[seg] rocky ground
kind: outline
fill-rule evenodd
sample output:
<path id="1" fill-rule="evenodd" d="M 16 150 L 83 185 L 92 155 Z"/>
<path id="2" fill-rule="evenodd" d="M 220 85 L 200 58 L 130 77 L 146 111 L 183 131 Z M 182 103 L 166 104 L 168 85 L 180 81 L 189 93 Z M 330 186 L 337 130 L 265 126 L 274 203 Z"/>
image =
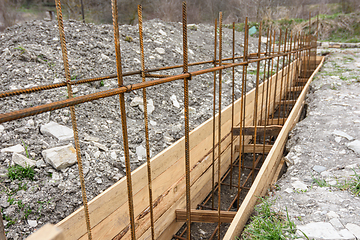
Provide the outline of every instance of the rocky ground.
<path id="1" fill-rule="evenodd" d="M 296 125 L 292 131 L 287 146 L 289 152 L 286 157 L 287 171 L 277 183 L 278 190 L 274 192 L 271 199 L 275 200 L 275 209 L 285 212 L 286 208 L 291 218 L 296 224 L 299 230 L 305 233 L 309 239 L 360 239 L 360 197 L 350 190 L 360 190 L 360 111 L 360 99 L 359 95 L 360 89 L 360 49 L 356 49 L 320 49 L 320 52 L 330 52 L 321 70 L 316 76 L 311 85 L 310 93 L 307 98 L 308 107 L 307 112 L 307 117 Z M 305 236 L 299 231 L 299 236 Z"/>
<path id="2" fill-rule="evenodd" d="M 21 239 L 47 222 L 56 223 L 71 213 L 82 204 L 80 186 L 72 138 L 70 111 L 66 108 L 6 123 L 0 125 L 0 183 L 1 195 L 0 202 L 8 239 Z M 0 35 L 0 91 L 16 89 L 65 81 L 58 33 L 57 22 L 36 20 L 13 26 Z M 125 175 L 119 102 L 116 96 L 76 106 L 76 111 L 88 199 L 90 200 L 120 179 Z M 71 21 L 65 23 L 65 29 L 71 74 L 72 80 L 116 73 L 112 25 L 87 24 Z M 153 87 L 147 90 L 150 127 L 150 145 L 153 156 L 167 147 L 183 136 L 183 93 L 182 80 Z M 167 23 L 157 20 L 144 22 L 144 43 L 147 68 L 182 64 L 182 28 L 180 23 Z M 134 91 L 126 95 L 126 102 L 131 162 L 133 170 L 144 162 L 144 132 L 141 91 Z M 194 78 L 190 83 L 190 124 L 192 129 L 212 116 L 213 74 L 207 74 Z M 209 60 L 213 58 L 214 26 L 198 24 L 189 26 L 189 62 Z M 67 98 L 66 87 L 2 99 L 0 103 L 0 113 L 5 113 L 15 110 L 48 103 Z M 138 32 L 138 26 L 125 26 L 120 26 L 123 72 L 140 70 L 140 54 Z M 95 83 L 79 85 L 73 88 L 75 96 L 83 95 L 117 87 L 117 79 Z M 12 180 L 8 174 L 9 167 L 15 164 L 34 166 L 34 180 L 18 177 Z M 229 105 L 231 98 L 231 70 L 225 70 L 223 77 L 223 107 Z M 224 29 L 224 57 L 231 57 L 231 29 Z M 243 33 L 237 33 L 236 55 L 242 55 Z M 253 87 L 255 66 L 251 65 L 247 90 Z M 141 82 L 139 75 L 123 79 L 126 84 Z M 257 40 L 251 37 L 249 52 L 257 52 Z M 163 72 L 167 74 L 182 73 L 182 68 Z M 235 79 L 241 79 L 241 69 L 235 71 Z M 237 83 L 235 97 L 239 97 L 241 87 Z M 191 72 L 201 67 L 190 67 Z M 59 156 L 67 161 L 61 163 Z M 207 68 L 213 66 L 207 65 L 200 68 Z"/>

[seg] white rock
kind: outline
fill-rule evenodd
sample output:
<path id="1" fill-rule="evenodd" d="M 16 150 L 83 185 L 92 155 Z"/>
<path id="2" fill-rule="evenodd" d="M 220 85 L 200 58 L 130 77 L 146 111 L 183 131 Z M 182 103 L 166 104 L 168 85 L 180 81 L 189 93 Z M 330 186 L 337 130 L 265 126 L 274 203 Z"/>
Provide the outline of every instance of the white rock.
<path id="1" fill-rule="evenodd" d="M 194 51 L 190 49 L 188 49 L 189 53 L 189 54 L 193 55 L 194 53 Z"/>
<path id="2" fill-rule="evenodd" d="M 57 181 L 61 180 L 62 178 L 60 174 L 56 172 L 53 172 L 52 175 L 52 180 Z"/>
<path id="3" fill-rule="evenodd" d="M 323 166 L 317 165 L 316 164 L 313 168 L 313 170 L 319 173 L 324 172 L 322 171 L 326 171 L 327 168 Z"/>
<path id="4" fill-rule="evenodd" d="M 328 217 L 329 218 L 339 218 L 339 215 L 334 212 L 335 211 L 331 211 L 326 214 Z"/>
<path id="5" fill-rule="evenodd" d="M 134 63 L 139 64 L 141 63 L 139 59 L 135 58 L 133 59 Z"/>
<path id="6" fill-rule="evenodd" d="M 94 156 L 95 158 L 99 158 L 101 153 L 100 151 L 96 151 L 94 154 Z"/>
<path id="7" fill-rule="evenodd" d="M 68 145 L 49 149 L 42 151 L 42 154 L 44 158 L 45 162 L 46 162 L 56 169 L 59 170 L 63 169 L 76 163 L 77 161 L 76 155 L 76 151 L 72 144 L 68 144 Z"/>
<path id="8" fill-rule="evenodd" d="M 94 146 L 98 147 L 99 149 L 104 151 L 108 151 L 108 148 L 104 145 L 97 142 L 93 142 Z"/>
<path id="9" fill-rule="evenodd" d="M 293 189 L 291 188 L 287 188 L 283 191 L 290 194 L 293 193 Z"/>
<path id="10" fill-rule="evenodd" d="M 343 229 L 344 227 L 340 220 L 337 218 L 332 218 L 329 222 L 337 229 Z"/>
<path id="11" fill-rule="evenodd" d="M 141 146 L 136 147 L 136 153 L 138 157 L 138 160 L 142 160 L 146 158 L 146 148 L 144 148 L 144 147 L 140 145 Z"/>
<path id="12" fill-rule="evenodd" d="M 339 232 L 339 233 L 342 237 L 342 239 L 355 240 L 356 240 L 356 238 L 349 230 L 345 229 L 341 229 Z"/>
<path id="13" fill-rule="evenodd" d="M 307 190 L 307 185 L 300 181 L 296 181 L 290 184 L 296 189 L 299 189 L 304 191 Z"/>
<path id="14" fill-rule="evenodd" d="M 322 222 L 312 222 L 305 225 L 298 225 L 297 228 L 306 234 L 309 239 L 315 238 L 324 239 L 333 239 L 331 240 L 338 239 L 342 239 L 342 237 L 330 223 Z M 303 234 L 299 233 L 300 237 L 301 236 Z"/>
<path id="15" fill-rule="evenodd" d="M 17 145 L 2 149 L 1 152 L 4 153 L 24 153 L 25 151 L 24 147 L 22 145 L 18 144 Z"/>
<path id="16" fill-rule="evenodd" d="M 36 161 L 30 159 L 20 154 L 14 152 L 12 156 L 12 161 L 16 164 L 22 166 L 24 168 L 29 166 L 32 167 L 36 165 Z"/>
<path id="17" fill-rule="evenodd" d="M 161 35 L 166 36 L 167 36 L 167 33 L 160 29 L 159 32 Z"/>
<path id="18" fill-rule="evenodd" d="M 141 97 L 136 97 L 131 101 L 130 105 L 131 107 L 135 107 L 139 105 L 143 105 L 143 98 Z"/>
<path id="19" fill-rule="evenodd" d="M 148 99 L 147 102 L 147 111 L 149 116 L 155 109 L 155 105 L 154 107 L 153 101 L 152 99 Z M 142 104 L 140 105 L 139 106 L 140 110 L 144 112 L 144 105 Z"/>
<path id="20" fill-rule="evenodd" d="M 42 134 L 54 137 L 58 139 L 59 141 L 63 141 L 72 140 L 74 136 L 73 130 L 67 127 L 51 121 L 51 122 L 41 126 L 40 130 Z"/>
<path id="21" fill-rule="evenodd" d="M 100 140 L 99 139 L 98 137 L 91 136 L 85 133 L 84 136 L 84 140 L 87 141 L 92 141 L 96 142 Z"/>
<path id="22" fill-rule="evenodd" d="M 151 120 L 150 121 L 150 125 L 154 126 L 158 125 L 157 124 L 155 121 Z"/>
<path id="23" fill-rule="evenodd" d="M 110 156 L 113 160 L 116 160 L 117 159 L 117 155 L 115 151 L 111 151 Z"/>
<path id="24" fill-rule="evenodd" d="M 342 139 L 341 137 L 335 137 L 335 141 L 338 143 L 340 143 Z"/>
<path id="25" fill-rule="evenodd" d="M 4 130 L 5 129 L 4 126 L 0 125 L 0 132 L 1 134 Z"/>
<path id="26" fill-rule="evenodd" d="M 27 220 L 29 226 L 33 228 L 37 226 L 38 224 L 36 220 Z"/>
<path id="27" fill-rule="evenodd" d="M 155 48 L 155 51 L 159 54 L 165 54 L 165 50 L 162 48 Z"/>
<path id="28" fill-rule="evenodd" d="M 354 151 L 356 153 L 360 155 L 360 142 L 359 140 L 355 140 L 355 141 L 348 143 L 346 143 L 346 146 L 350 149 Z"/>
<path id="29" fill-rule="evenodd" d="M 173 94 L 170 98 L 170 99 L 173 103 L 173 104 L 176 108 L 180 108 L 180 106 L 179 102 L 178 102 L 175 94 Z"/>
<path id="30" fill-rule="evenodd" d="M 35 123 L 33 119 L 29 119 L 27 122 L 26 126 L 29 127 L 34 127 L 35 125 Z"/>
<path id="31" fill-rule="evenodd" d="M 103 182 L 101 178 L 100 177 L 96 177 L 94 180 L 99 184 L 101 184 Z"/>
<path id="32" fill-rule="evenodd" d="M 124 175 L 120 173 L 115 174 L 112 178 L 112 180 L 117 181 L 119 181 Z"/>
<path id="33" fill-rule="evenodd" d="M 350 141 L 354 140 L 354 138 L 348 134 L 342 131 L 338 130 L 335 130 L 331 133 L 337 136 L 343 137 L 349 140 Z"/>
<path id="34" fill-rule="evenodd" d="M 357 225 L 352 223 L 347 223 L 345 227 L 358 239 L 360 239 L 360 226 Z"/>

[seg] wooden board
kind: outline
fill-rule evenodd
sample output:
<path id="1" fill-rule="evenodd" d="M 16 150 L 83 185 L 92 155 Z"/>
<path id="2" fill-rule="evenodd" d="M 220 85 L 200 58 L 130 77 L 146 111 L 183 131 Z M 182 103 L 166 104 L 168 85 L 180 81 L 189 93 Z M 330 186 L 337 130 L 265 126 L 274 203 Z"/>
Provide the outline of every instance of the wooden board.
<path id="1" fill-rule="evenodd" d="M 239 236 L 249 217 L 252 212 L 258 198 L 264 194 L 269 186 L 269 184 L 275 173 L 279 162 L 282 156 L 283 151 L 287 138 L 289 132 L 296 122 L 296 121 L 300 116 L 300 110 L 303 105 L 303 102 L 312 80 L 315 74 L 318 72 L 322 65 L 325 57 L 319 57 L 321 60 L 320 64 L 312 74 L 300 95 L 298 100 L 286 121 L 283 128 L 275 142 L 273 147 L 264 162 L 256 178 L 244 200 L 239 209 L 235 217 L 227 231 L 223 239 L 226 240 L 232 240 Z"/>
<path id="2" fill-rule="evenodd" d="M 58 228 L 51 224 L 48 223 L 43 226 L 37 231 L 25 239 L 28 240 L 39 240 L 43 239 L 54 240 L 63 240 L 64 238 L 64 236 L 61 230 L 61 229 Z"/>
<path id="3" fill-rule="evenodd" d="M 265 131 L 266 136 L 277 136 L 281 130 L 282 126 L 278 125 L 271 125 L 267 126 L 257 126 L 257 135 L 262 137 Z M 255 131 L 255 127 L 253 126 L 247 126 L 242 129 L 242 135 L 254 135 Z M 233 134 L 236 135 L 240 135 L 240 127 L 234 127 L 233 130 Z"/>
<path id="4" fill-rule="evenodd" d="M 208 222 L 206 223 L 218 222 L 218 215 L 219 215 L 217 210 L 200 210 L 192 209 L 191 212 L 191 221 L 194 222 Z M 233 219 L 236 213 L 235 211 L 220 211 L 220 221 L 224 223 L 230 223 Z M 186 209 L 178 209 L 175 211 L 176 215 L 176 221 L 179 222 L 185 222 L 187 218 L 186 213 Z"/>
<path id="5" fill-rule="evenodd" d="M 269 153 L 273 145 L 265 145 L 265 146 L 262 144 L 256 144 L 255 147 L 255 153 L 263 153 L 264 150 L 266 152 L 264 153 Z M 243 146 L 243 148 L 242 152 L 245 153 L 254 153 L 254 144 L 247 144 Z M 236 145 L 235 150 L 237 152 L 239 152 L 239 145 Z"/>

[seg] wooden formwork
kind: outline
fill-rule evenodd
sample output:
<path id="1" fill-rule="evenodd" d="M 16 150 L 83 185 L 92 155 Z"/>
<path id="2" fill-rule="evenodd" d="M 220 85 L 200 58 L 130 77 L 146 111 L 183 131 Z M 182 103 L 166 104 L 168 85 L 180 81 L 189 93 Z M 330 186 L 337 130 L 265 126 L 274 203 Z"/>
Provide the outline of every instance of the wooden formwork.
<path id="1" fill-rule="evenodd" d="M 155 239 L 171 239 L 184 223 L 176 221 L 176 210 L 185 209 L 186 200 L 185 195 L 186 186 L 185 181 L 185 172 L 184 155 L 185 141 L 184 137 L 151 159 L 152 173 L 152 187 L 154 203 Z M 130 233 L 126 181 L 126 176 L 88 203 L 93 239 L 131 239 Z M 303 106 L 306 93 L 313 76 L 320 67 L 321 63 L 316 71 L 312 74 L 302 91 L 292 111 L 288 117 L 276 141 L 244 201 L 236 214 L 224 239 L 232 239 L 239 234 L 252 211 L 258 196 L 262 196 L 267 190 L 277 168 L 282 155 L 284 146 L 289 132 L 298 119 Z M 194 208 L 201 203 L 211 190 L 212 172 L 212 144 L 213 137 L 212 133 L 213 119 L 218 124 L 218 114 L 215 119 L 211 118 L 199 126 L 190 133 L 191 189 L 191 204 Z M 134 203 L 136 239 L 151 239 L 150 219 L 147 182 L 146 163 L 132 172 Z M 47 226 L 28 238 L 30 239 L 87 239 L 87 232 L 83 206 L 72 214 L 54 226 Z M 232 114 L 230 105 L 221 112 L 221 130 L 222 136 L 221 151 L 221 176 L 229 169 L 231 151 L 238 155 L 235 148 L 239 141 L 238 137 L 233 138 L 233 149 L 231 149 Z M 280 101 L 280 88 L 285 94 L 285 80 L 283 86 L 279 85 L 281 76 L 288 74 L 290 87 L 296 77 L 296 68 L 299 64 L 298 59 L 270 78 L 270 90 L 275 88 L 275 80 L 278 79 L 276 95 L 274 103 L 274 90 L 270 94 L 270 113 L 276 107 L 276 103 Z M 245 125 L 252 125 L 254 118 L 255 88 L 246 94 L 245 111 Z M 266 81 L 259 85 L 258 118 L 260 120 L 261 110 L 267 108 L 262 105 L 261 97 L 266 95 Z M 234 124 L 239 126 L 240 118 L 240 98 L 234 103 L 235 113 Z M 44 237 L 38 238 L 32 237 L 45 231 L 50 233 Z M 215 174 L 218 175 L 217 168 L 218 162 L 215 158 Z M 323 57 L 317 57 L 315 61 L 323 63 Z M 218 156 L 218 148 L 216 147 L 214 156 Z M 57 238 L 50 234 L 55 230 Z M 250 137 L 244 139 L 250 140 Z"/>

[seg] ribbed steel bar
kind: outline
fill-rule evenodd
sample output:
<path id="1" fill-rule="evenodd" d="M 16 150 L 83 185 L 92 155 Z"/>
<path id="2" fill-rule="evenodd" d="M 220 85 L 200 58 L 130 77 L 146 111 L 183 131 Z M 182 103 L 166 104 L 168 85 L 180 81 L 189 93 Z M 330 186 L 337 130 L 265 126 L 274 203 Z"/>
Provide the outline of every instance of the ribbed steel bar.
<path id="1" fill-rule="evenodd" d="M 235 67 L 233 67 L 232 70 L 232 97 L 231 114 L 232 112 L 231 119 L 231 125 L 233 128 L 234 124 L 234 110 L 235 92 L 234 94 L 235 88 Z M 230 173 L 230 189 L 232 188 L 232 184 L 233 166 L 233 160 L 234 162 L 233 155 L 234 151 L 233 150 L 233 131 L 231 131 L 231 146 Z M 233 64 L 235 61 L 235 22 L 233 22 L 232 27 L 232 34 L 233 32 L 232 39 L 232 50 Z"/>
<path id="2" fill-rule="evenodd" d="M 85 182 L 84 178 L 82 162 L 80 150 L 80 145 L 78 135 L 78 130 L 77 125 L 75 107 L 70 105 L 70 108 L 74 138 L 75 147 L 78 166 L 78 169 L 82 194 L 83 203 L 87 232 L 88 239 L 91 240 L 92 238 L 90 220 L 88 208 L 88 204 L 87 200 Z M 58 19 L 59 34 L 60 36 L 62 54 L 64 66 L 66 82 L 68 95 L 68 98 L 71 99 L 73 98 L 72 88 L 70 83 L 71 81 L 68 59 L 66 43 L 61 5 L 60 0 L 56 0 L 56 7 Z"/>
<path id="3" fill-rule="evenodd" d="M 245 117 L 246 89 L 247 65 L 243 65 L 242 77 L 241 90 L 240 111 L 240 122 L 239 149 L 239 163 L 238 182 L 238 186 L 242 185 L 241 184 L 241 178 L 242 170 L 244 166 L 243 155 L 243 144 L 245 136 L 242 135 L 243 127 L 245 127 Z M 248 20 L 247 16 L 245 20 L 244 31 L 244 48 L 243 53 L 244 51 L 243 57 L 244 55 L 243 61 L 247 61 L 248 45 Z M 238 203 L 237 207 L 241 206 L 240 205 L 239 203 L 240 201 L 240 193 L 241 189 L 239 187 L 238 190 L 237 195 Z"/>
<path id="4" fill-rule="evenodd" d="M 256 84 L 255 89 L 255 97 L 254 106 L 253 123 L 254 127 L 253 144 L 253 169 L 255 168 L 256 154 L 256 150 L 255 152 L 256 146 L 257 133 L 258 115 L 258 105 L 259 87 L 260 67 L 260 62 L 257 62 Z M 262 23 L 260 23 L 259 29 L 258 48 L 258 57 L 261 51 L 261 41 L 262 27 Z M 252 182 L 254 181 L 255 177 L 255 175 L 253 171 L 252 178 Z"/>
<path id="5" fill-rule="evenodd" d="M 215 156 L 216 132 L 215 133 L 216 126 L 216 122 L 215 118 L 216 114 L 216 71 L 213 72 L 214 77 L 213 84 L 213 130 L 212 134 L 213 138 L 213 142 L 212 161 L 212 208 L 214 208 L 214 204 L 215 178 Z M 214 67 L 216 67 L 217 53 L 217 19 L 215 19 L 215 31 L 214 36 L 215 34 L 214 45 Z"/>
<path id="6" fill-rule="evenodd" d="M 190 240 L 191 238 L 191 199 L 190 186 L 191 188 L 190 181 L 190 161 L 189 128 L 189 101 L 188 84 L 189 78 L 185 77 L 184 80 L 184 104 L 185 126 L 185 159 L 186 181 L 186 207 L 187 239 Z M 188 49 L 187 26 L 187 8 L 185 0 L 182 4 L 182 15 L 183 37 L 183 72 L 186 73 L 188 72 Z"/>
<path id="7" fill-rule="evenodd" d="M 285 60 L 285 56 L 284 54 L 282 61 L 281 81 L 280 86 L 280 96 L 279 109 L 279 113 L 278 124 L 279 126 L 280 116 L 280 115 L 283 110 L 282 111 L 283 103 L 282 99 L 283 97 L 283 92 L 282 94 L 284 87 L 284 78 Z M 287 52 L 286 51 L 287 35 L 288 29 L 285 30 L 284 41 L 284 45 L 283 52 Z M 285 90 L 284 95 L 286 95 L 286 91 Z"/>
<path id="8" fill-rule="evenodd" d="M 262 84 L 261 105 L 260 116 L 260 120 L 263 120 L 264 103 L 265 85 L 266 84 Z M 270 30 L 268 27 L 266 36 L 266 51 L 265 55 L 268 56 L 269 54 L 269 34 Z M 267 61 L 264 61 L 263 79 L 263 83 L 264 82 L 266 81 L 266 77 Z"/>
<path id="9" fill-rule="evenodd" d="M 267 118 L 270 119 L 270 115 L 272 114 L 273 116 L 273 112 L 275 108 L 276 104 L 275 100 L 274 99 L 272 107 L 271 105 L 271 101 L 272 97 L 271 92 L 272 94 L 272 83 L 270 83 L 270 91 L 269 100 L 268 111 Z M 272 43 L 272 49 L 271 54 L 274 55 L 275 53 L 275 46 L 276 34 L 276 30 L 273 30 L 273 35 L 272 33 L 273 38 Z M 272 58 L 271 61 L 271 68 L 270 72 L 271 80 L 274 81 L 276 80 L 274 79 L 273 78 L 274 62 L 274 58 Z M 274 89 L 274 97 L 276 100 L 276 88 L 275 86 Z M 276 82 L 275 81 L 275 85 L 276 87 Z"/>
<path id="10" fill-rule="evenodd" d="M 149 200 L 150 217 L 151 227 L 151 236 L 152 240 L 156 239 L 155 238 L 154 221 L 153 207 L 152 184 L 151 170 L 150 151 L 149 137 L 148 118 L 147 103 L 146 92 L 146 88 L 143 88 L 143 100 L 144 112 L 145 136 L 147 167 L 148 184 Z M 143 31 L 142 26 L 143 28 L 142 10 L 142 6 L 138 4 L 138 13 L 139 33 L 140 47 L 141 61 L 142 77 L 142 81 L 145 82 L 146 81 L 145 66 L 144 46 L 143 41 Z"/>
<path id="11" fill-rule="evenodd" d="M 218 112 L 218 239 L 220 240 L 221 236 L 221 230 L 220 232 L 221 226 L 220 212 L 221 210 L 221 183 L 220 185 L 221 179 L 221 118 L 222 90 L 222 71 L 220 68 L 219 73 L 219 84 L 218 82 L 219 88 L 218 99 L 219 103 Z M 221 11 L 219 14 L 219 63 L 221 66 L 222 62 L 222 13 Z"/>
<path id="12" fill-rule="evenodd" d="M 285 84 L 286 86 L 285 90 L 286 94 L 284 96 L 284 104 L 285 116 L 288 116 L 288 113 L 290 113 L 288 101 L 286 101 L 291 93 L 290 79 L 290 66 L 291 62 L 290 55 L 291 57 L 290 51 L 288 55 L 287 58 L 287 67 L 286 80 Z M 289 44 L 288 42 L 289 48 L 291 52 L 292 46 L 292 35 L 290 35 Z"/>
<path id="13" fill-rule="evenodd" d="M 122 129 L 123 137 L 123 143 L 125 158 L 126 177 L 127 183 L 127 188 L 128 202 L 130 222 L 131 235 L 131 239 L 134 240 L 136 239 L 135 230 L 134 209 L 132 188 L 131 169 L 129 151 L 128 139 L 127 126 L 126 113 L 125 104 L 124 93 L 120 93 L 119 97 L 121 116 Z M 116 57 L 116 65 L 118 82 L 118 86 L 120 87 L 123 85 L 122 66 L 121 59 L 120 42 L 119 38 L 118 15 L 118 9 L 117 0 L 112 0 L 112 11 L 114 34 L 114 38 Z"/>
<path id="14" fill-rule="evenodd" d="M 266 89 L 265 102 L 264 117 L 264 121 L 263 146 L 262 159 L 264 162 L 265 158 L 265 154 L 266 134 L 266 129 L 268 122 L 268 115 L 269 107 L 268 103 L 270 103 L 271 91 L 270 86 L 270 75 L 271 59 L 268 59 L 267 67 L 267 71 L 264 68 L 264 72 L 267 72 L 267 77 L 263 79 L 266 79 Z M 272 32 L 271 27 L 269 31 L 268 29 L 268 37 L 267 41 L 268 51 L 270 55 L 272 51 L 271 47 L 272 45 L 272 40 L 271 42 L 272 36 Z M 265 87 L 265 82 L 263 84 Z"/>

